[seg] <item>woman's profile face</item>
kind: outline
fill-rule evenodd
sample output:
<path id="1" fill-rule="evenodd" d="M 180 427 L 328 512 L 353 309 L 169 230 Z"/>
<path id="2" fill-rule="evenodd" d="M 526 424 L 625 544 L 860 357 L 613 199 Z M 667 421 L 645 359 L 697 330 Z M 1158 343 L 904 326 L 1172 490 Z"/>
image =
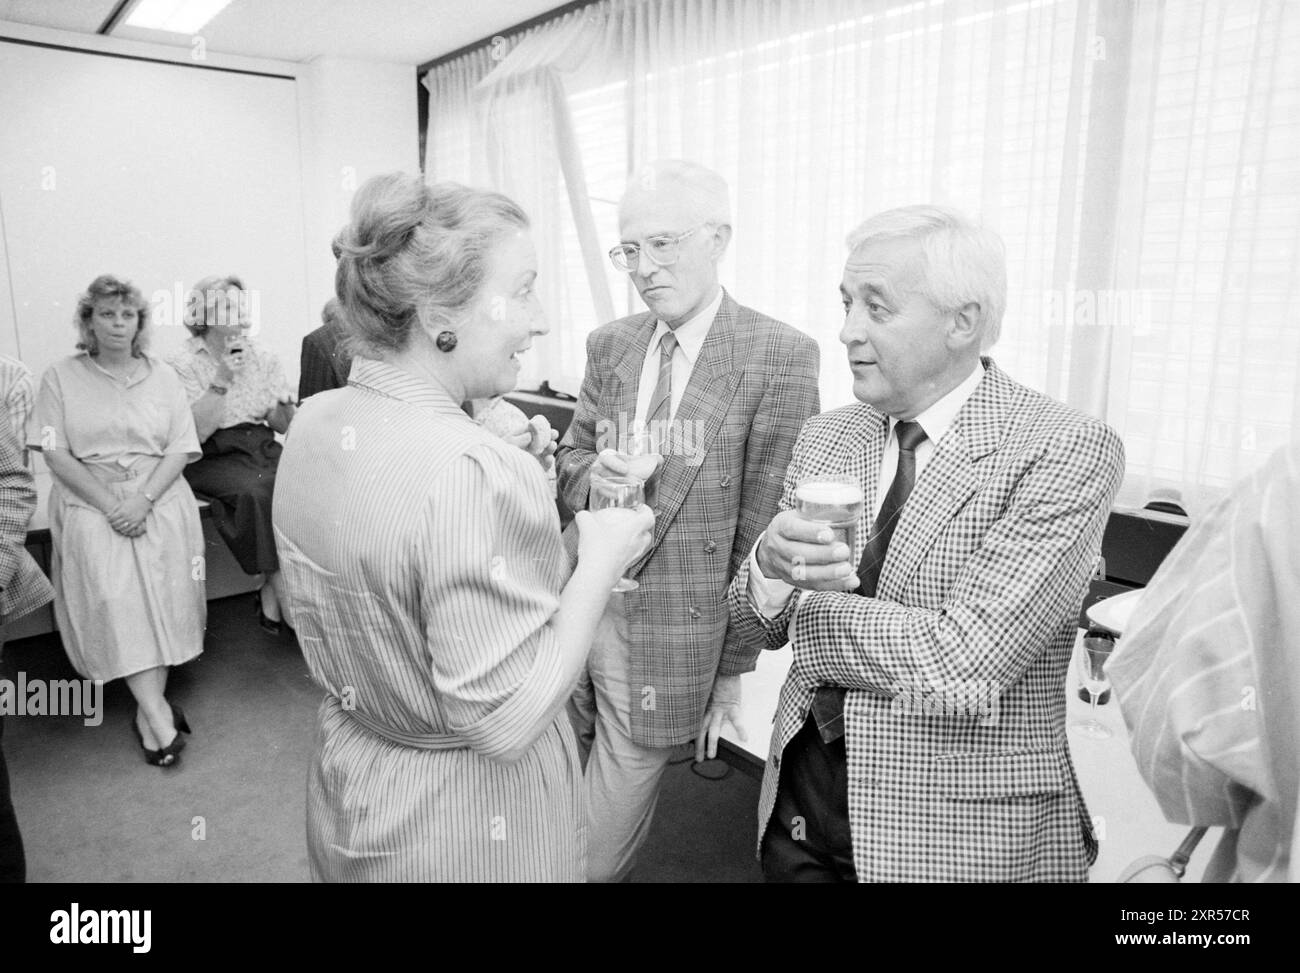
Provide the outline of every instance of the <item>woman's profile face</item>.
<path id="1" fill-rule="evenodd" d="M 534 289 L 537 273 L 537 255 L 530 233 L 521 228 L 501 237 L 489 253 L 484 284 L 466 319 L 457 330 L 458 343 L 451 355 L 460 369 L 469 399 L 505 394 L 515 388 L 521 366 L 520 357 L 531 347 L 533 336 L 547 333 L 549 329 Z"/>
<path id="2" fill-rule="evenodd" d="M 100 352 L 129 351 L 133 340 L 139 328 L 139 309 L 118 297 L 95 301 L 90 320 L 90 327 Z"/>

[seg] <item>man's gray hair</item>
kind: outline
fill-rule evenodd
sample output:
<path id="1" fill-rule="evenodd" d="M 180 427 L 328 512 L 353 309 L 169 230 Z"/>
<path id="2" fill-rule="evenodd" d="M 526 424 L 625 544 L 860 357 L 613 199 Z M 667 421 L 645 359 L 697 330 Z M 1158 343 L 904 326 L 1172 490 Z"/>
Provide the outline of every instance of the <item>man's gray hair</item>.
<path id="1" fill-rule="evenodd" d="M 730 226 L 731 216 L 728 185 L 720 174 L 697 163 L 685 160 L 661 159 L 646 164 L 632 176 L 620 204 L 620 217 L 628 199 L 640 192 L 665 191 L 686 200 L 696 222 Z"/>
<path id="2" fill-rule="evenodd" d="M 995 232 L 952 208 L 938 205 L 913 205 L 884 211 L 869 218 L 848 235 L 847 242 L 851 252 L 868 242 L 892 239 L 913 239 L 920 242 L 924 260 L 920 293 L 943 313 L 954 313 L 967 303 L 976 302 L 980 308 L 981 350 L 991 347 L 999 338 L 1007 293 L 1005 249 L 1002 240 Z"/>

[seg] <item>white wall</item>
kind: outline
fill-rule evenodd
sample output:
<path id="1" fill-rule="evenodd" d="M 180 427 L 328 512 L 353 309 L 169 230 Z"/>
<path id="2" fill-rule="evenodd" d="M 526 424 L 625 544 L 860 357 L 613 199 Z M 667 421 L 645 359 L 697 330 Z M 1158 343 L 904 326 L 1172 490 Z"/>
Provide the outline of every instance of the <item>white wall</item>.
<path id="1" fill-rule="evenodd" d="M 37 373 L 74 348 L 72 316 L 77 296 L 96 275 L 107 272 L 130 278 L 147 295 L 181 293 L 206 274 L 234 272 L 242 276 L 258 302 L 261 341 L 278 353 L 295 388 L 301 337 L 319 324 L 320 307 L 334 290 L 330 241 L 346 219 L 352 192 L 368 175 L 394 169 L 417 170 L 418 154 L 414 67 L 323 58 L 307 65 L 211 55 L 195 68 L 188 51 L 0 23 L 0 35 L 77 48 L 62 50 L 0 42 L 0 351 L 20 357 Z M 178 323 L 155 329 L 154 348 L 166 354 L 187 336 Z M 172 310 L 174 295 L 162 303 L 160 321 Z"/>
<path id="2" fill-rule="evenodd" d="M 0 114 L 10 135 L 0 141 L 0 189 L 17 348 L 35 373 L 74 350 L 72 316 L 76 298 L 96 275 L 107 272 L 132 280 L 147 296 L 180 294 L 205 274 L 234 272 L 242 276 L 260 307 L 258 338 L 282 356 L 295 357 L 295 339 L 307 314 L 296 80 L 0 43 Z M 159 305 L 153 346 L 162 354 L 175 350 L 186 336 L 172 298 Z"/>
<path id="3" fill-rule="evenodd" d="M 415 67 L 332 58 L 318 58 L 303 67 L 300 84 L 309 296 L 319 324 L 319 310 L 334 291 L 334 262 L 329 244 L 347 220 L 354 190 L 370 176 L 395 170 L 418 171 L 418 141 Z"/>

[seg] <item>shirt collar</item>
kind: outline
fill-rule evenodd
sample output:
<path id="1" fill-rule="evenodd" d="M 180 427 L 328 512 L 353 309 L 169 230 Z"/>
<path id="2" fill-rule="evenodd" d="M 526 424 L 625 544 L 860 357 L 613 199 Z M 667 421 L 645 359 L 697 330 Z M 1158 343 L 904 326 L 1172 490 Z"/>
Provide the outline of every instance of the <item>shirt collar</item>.
<path id="1" fill-rule="evenodd" d="M 720 284 L 712 300 L 694 316 L 674 330 L 661 320 L 657 322 L 655 333 L 652 337 L 650 348 L 656 350 L 663 335 L 672 331 L 677 339 L 677 344 L 685 356 L 688 363 L 693 366 L 722 302 L 723 290 Z"/>
<path id="2" fill-rule="evenodd" d="M 385 396 L 436 411 L 453 414 L 467 420 L 468 416 L 444 389 L 423 378 L 389 363 L 364 357 L 353 358 L 348 384 L 369 389 Z"/>
<path id="3" fill-rule="evenodd" d="M 948 393 L 915 417 L 914 421 L 919 424 L 925 433 L 928 441 L 937 445 L 952 426 L 958 413 L 974 392 L 983 378 L 986 370 L 983 362 L 979 361 L 969 376 Z M 891 434 L 899 420 L 891 416 L 889 427 Z"/>
<path id="4" fill-rule="evenodd" d="M 126 387 L 132 387 L 143 381 L 151 375 L 154 367 L 152 358 L 148 353 L 138 356 L 143 366 L 136 369 L 133 374 L 125 383 Z M 120 378 L 101 366 L 95 357 L 88 354 L 84 356 L 91 367 L 108 378 L 116 382 L 123 382 Z"/>

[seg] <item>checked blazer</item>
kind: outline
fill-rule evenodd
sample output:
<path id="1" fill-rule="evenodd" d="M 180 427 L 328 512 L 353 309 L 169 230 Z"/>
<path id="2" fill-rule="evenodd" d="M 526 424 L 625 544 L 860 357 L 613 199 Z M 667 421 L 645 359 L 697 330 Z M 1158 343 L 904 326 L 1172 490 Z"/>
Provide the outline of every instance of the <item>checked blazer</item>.
<path id="1" fill-rule="evenodd" d="M 783 750 L 801 727 L 818 684 L 843 686 L 854 868 L 861 881 L 1084 881 L 1098 850 L 1065 739 L 1065 682 L 1076 634 L 1076 619 L 1123 469 L 1123 445 L 1110 427 L 1016 383 L 985 357 L 986 372 L 919 476 L 893 536 L 874 599 L 841 592 L 798 591 L 776 620 L 760 617 L 748 599 L 746 565 L 728 590 L 733 626 L 755 651 L 793 643 L 793 663 L 780 697 L 759 804 L 760 843 L 773 807 Z M 812 473 L 849 473 L 863 484 L 865 500 L 853 559 L 861 558 L 888 426 L 887 417 L 860 403 L 813 417 L 801 433 L 786 480 L 782 508 L 791 507 L 794 483 Z"/>
<path id="2" fill-rule="evenodd" d="M 53 589 L 45 575 L 26 548 L 26 535 L 30 520 L 38 505 L 33 475 L 25 463 L 19 442 L 12 432 L 7 415 L 0 418 L 0 621 L 17 618 L 53 600 Z M 0 632 L 0 649 L 4 643 Z"/>
<path id="3" fill-rule="evenodd" d="M 654 508 L 656 519 L 651 551 L 627 572 L 641 584 L 623 596 L 629 626 L 632 738 L 643 747 L 667 747 L 694 739 L 716 675 L 736 675 L 753 669 L 756 658 L 728 628 L 727 585 L 776 511 L 792 449 L 802 424 L 818 410 L 819 348 L 815 341 L 790 326 L 739 305 L 726 292 L 702 346 L 673 422 L 682 432 L 679 447 L 670 448 L 657 475 Z M 575 415 L 557 451 L 557 484 L 567 505 L 577 511 L 587 507 L 590 467 L 601 448 L 617 448 L 617 430 L 633 424 L 642 366 L 658 320 L 652 313 L 640 313 L 610 323 L 591 333 L 587 345 L 587 367 Z M 576 550 L 576 522 L 566 529 L 565 539 L 571 558 Z"/>

